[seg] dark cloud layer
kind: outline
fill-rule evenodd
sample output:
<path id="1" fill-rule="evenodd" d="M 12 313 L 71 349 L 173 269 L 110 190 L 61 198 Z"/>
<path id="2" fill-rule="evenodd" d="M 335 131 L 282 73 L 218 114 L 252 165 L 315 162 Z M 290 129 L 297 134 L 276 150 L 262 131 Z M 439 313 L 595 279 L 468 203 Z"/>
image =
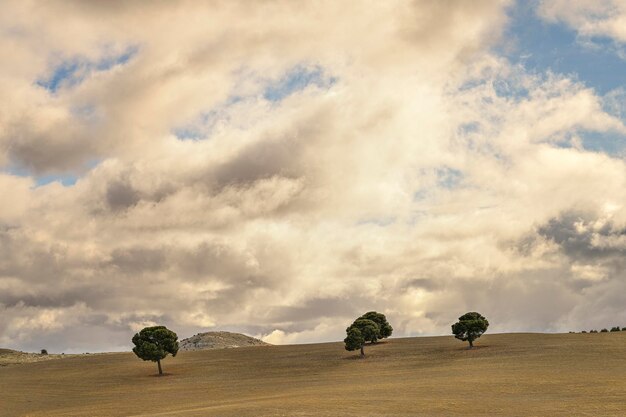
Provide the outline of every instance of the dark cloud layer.
<path id="1" fill-rule="evenodd" d="M 608 258 L 623 256 L 626 252 L 626 228 L 619 227 L 610 220 L 602 218 L 592 213 L 586 213 L 571 211 L 562 214 L 558 217 L 552 219 L 546 224 L 538 228 L 539 235 L 558 245 L 565 254 L 574 260 L 588 261 L 601 260 Z"/>

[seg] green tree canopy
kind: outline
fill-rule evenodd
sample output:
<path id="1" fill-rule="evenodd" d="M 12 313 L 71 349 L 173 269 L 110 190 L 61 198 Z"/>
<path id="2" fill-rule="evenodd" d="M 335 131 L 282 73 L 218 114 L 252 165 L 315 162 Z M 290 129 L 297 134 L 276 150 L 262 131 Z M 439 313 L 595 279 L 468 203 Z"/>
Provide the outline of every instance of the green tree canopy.
<path id="1" fill-rule="evenodd" d="M 380 329 L 377 323 L 371 320 L 358 318 L 346 329 L 347 335 L 346 339 L 344 341 L 346 350 L 354 350 L 361 349 L 361 356 L 364 356 L 364 345 L 366 341 L 374 342 L 377 340 L 380 330 Z"/>
<path id="2" fill-rule="evenodd" d="M 345 350 L 352 351 L 360 349 L 361 351 L 361 356 L 364 356 L 364 352 L 363 347 L 365 343 L 365 340 L 362 335 L 359 329 L 355 327 L 349 327 L 347 330 L 347 336 L 344 340 L 345 346 Z"/>
<path id="3" fill-rule="evenodd" d="M 349 328 L 357 328 L 361 333 L 365 341 L 375 343 L 378 339 L 380 331 L 380 327 L 377 323 L 369 319 L 357 318 Z"/>
<path id="4" fill-rule="evenodd" d="M 159 375 L 163 374 L 160 361 L 165 358 L 169 353 L 176 357 L 179 347 L 177 334 L 163 326 L 145 327 L 131 339 L 135 346 L 132 350 L 137 356 L 145 361 L 152 361 L 157 362 L 158 366 Z"/>
<path id="5" fill-rule="evenodd" d="M 393 329 L 387 320 L 385 315 L 381 313 L 374 311 L 370 311 L 361 316 L 360 319 L 365 319 L 370 320 L 375 322 L 379 327 L 378 339 L 382 339 L 391 336 Z"/>
<path id="6" fill-rule="evenodd" d="M 474 340 L 478 338 L 487 330 L 489 323 L 485 317 L 476 312 L 468 312 L 460 317 L 458 322 L 452 325 L 452 332 L 457 339 L 469 342 L 469 347 L 472 348 Z"/>

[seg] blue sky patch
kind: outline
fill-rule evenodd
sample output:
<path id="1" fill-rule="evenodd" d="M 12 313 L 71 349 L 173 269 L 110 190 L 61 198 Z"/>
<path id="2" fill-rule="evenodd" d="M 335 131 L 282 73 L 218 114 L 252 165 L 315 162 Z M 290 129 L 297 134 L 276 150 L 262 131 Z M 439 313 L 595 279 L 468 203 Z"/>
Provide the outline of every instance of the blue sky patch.
<path id="1" fill-rule="evenodd" d="M 116 55 L 107 56 L 95 63 L 95 69 L 98 71 L 107 71 L 114 67 L 119 65 L 123 65 L 129 62 L 131 58 L 137 54 L 139 49 L 135 45 L 126 49 L 122 54 Z"/>
<path id="2" fill-rule="evenodd" d="M 59 174 L 55 175 L 51 173 L 50 175 L 36 176 L 35 178 L 36 186 L 41 186 L 49 184 L 54 182 L 58 182 L 67 187 L 75 185 L 79 177 L 77 175 L 67 174 Z"/>
<path id="3" fill-rule="evenodd" d="M 221 121 L 225 121 L 229 119 L 228 108 L 242 101 L 244 98 L 240 96 L 230 96 L 224 103 L 217 106 L 213 109 L 198 115 L 192 122 L 177 126 L 172 129 L 172 133 L 180 140 L 201 140 L 209 137 L 217 124 Z"/>
<path id="4" fill-rule="evenodd" d="M 138 47 L 129 47 L 123 53 L 116 55 L 106 55 L 96 61 L 91 61 L 83 57 L 76 57 L 64 61 L 57 65 L 48 76 L 40 78 L 35 83 L 55 94 L 61 87 L 71 87 L 80 84 L 91 72 L 105 72 L 118 65 L 125 65 L 138 51 Z"/>
<path id="5" fill-rule="evenodd" d="M 326 76 L 322 68 L 318 66 L 310 67 L 298 66 L 287 72 L 280 80 L 269 83 L 262 96 L 267 100 L 272 101 L 279 101 L 296 92 L 304 89 L 310 85 L 314 85 L 319 88 L 329 88 L 337 81 L 335 77 L 330 77 Z"/>
<path id="6" fill-rule="evenodd" d="M 438 186 L 449 189 L 457 188 L 460 184 L 464 177 L 463 173 L 459 170 L 447 167 L 437 169 L 437 182 Z"/>
<path id="7" fill-rule="evenodd" d="M 204 139 L 206 136 L 204 129 L 194 124 L 190 124 L 182 126 L 173 128 L 172 132 L 178 140 L 186 141 L 187 140 L 195 141 Z"/>
<path id="8" fill-rule="evenodd" d="M 604 152 L 610 155 L 622 155 L 626 149 L 626 135 L 613 131 L 608 132 L 588 131 L 581 131 L 579 135 L 584 149 L 597 152 Z"/>
<path id="9" fill-rule="evenodd" d="M 68 173 L 54 174 L 38 175 L 34 175 L 27 169 L 16 167 L 9 167 L 1 171 L 10 175 L 27 178 L 32 177 L 35 182 L 35 187 L 43 186 L 54 182 L 58 182 L 65 186 L 71 186 L 75 184 L 79 178 L 79 175 Z"/>
<path id="10" fill-rule="evenodd" d="M 22 166 L 16 165 L 11 165 L 0 170 L 0 172 L 6 173 L 10 175 L 28 178 L 32 178 L 35 183 L 35 187 L 45 186 L 56 181 L 66 187 L 74 186 L 78 180 L 86 174 L 84 173 L 91 170 L 101 163 L 103 159 L 94 158 L 75 170 L 69 170 L 65 172 L 56 172 L 44 174 L 37 174 Z"/>
<path id="11" fill-rule="evenodd" d="M 544 73 L 548 71 L 558 74 L 565 74 L 596 90 L 601 95 L 626 84 L 626 61 L 620 58 L 618 53 L 619 45 L 606 38 L 580 38 L 574 30 L 563 23 L 553 23 L 542 20 L 536 13 L 537 1 L 518 1 L 509 11 L 510 21 L 505 32 L 503 40 L 496 48 L 496 52 L 506 57 L 514 64 L 519 64 L 531 72 Z"/>
<path id="12" fill-rule="evenodd" d="M 75 61 L 66 61 L 55 68 L 51 76 L 46 79 L 41 79 L 37 80 L 36 84 L 52 92 L 56 92 L 58 90 L 62 83 L 66 82 L 70 85 L 75 84 L 74 75 L 78 70 L 80 66 L 79 62 Z"/>

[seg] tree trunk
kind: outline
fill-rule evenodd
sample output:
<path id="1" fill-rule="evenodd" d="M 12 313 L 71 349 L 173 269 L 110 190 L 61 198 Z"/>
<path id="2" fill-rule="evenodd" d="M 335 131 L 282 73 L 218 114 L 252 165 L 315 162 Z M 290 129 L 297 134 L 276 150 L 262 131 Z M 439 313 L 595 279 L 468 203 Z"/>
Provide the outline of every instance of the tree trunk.
<path id="1" fill-rule="evenodd" d="M 473 347 L 473 341 L 470 339 L 468 339 L 469 345 L 469 349 L 472 349 Z"/>
<path id="2" fill-rule="evenodd" d="M 162 375 L 163 374 L 161 366 L 160 360 L 157 361 L 158 367 L 159 375 Z"/>
<path id="3" fill-rule="evenodd" d="M 365 346 L 361 345 L 361 350 L 360 348 L 361 356 L 362 357 L 366 356 L 365 355 L 364 351 L 364 347 Z"/>

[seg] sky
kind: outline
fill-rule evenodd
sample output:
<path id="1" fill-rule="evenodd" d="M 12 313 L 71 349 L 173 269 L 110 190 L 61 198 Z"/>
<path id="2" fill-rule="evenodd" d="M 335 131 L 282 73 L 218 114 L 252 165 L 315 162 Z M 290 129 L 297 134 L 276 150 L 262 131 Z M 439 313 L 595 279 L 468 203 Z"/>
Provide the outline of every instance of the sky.
<path id="1" fill-rule="evenodd" d="M 561 332 L 626 325 L 626 0 L 464 1 L 215 1 L 95 2 L 6 0 L 0 7 L 0 347 L 65 353 L 129 350 L 133 334 L 145 326 L 163 324 L 183 338 L 207 330 L 239 331 L 278 345 L 341 340 L 353 319 L 372 309 L 386 314 L 397 337 L 450 334 L 450 325 L 466 311 L 479 311 L 490 320 L 490 332 Z"/>

